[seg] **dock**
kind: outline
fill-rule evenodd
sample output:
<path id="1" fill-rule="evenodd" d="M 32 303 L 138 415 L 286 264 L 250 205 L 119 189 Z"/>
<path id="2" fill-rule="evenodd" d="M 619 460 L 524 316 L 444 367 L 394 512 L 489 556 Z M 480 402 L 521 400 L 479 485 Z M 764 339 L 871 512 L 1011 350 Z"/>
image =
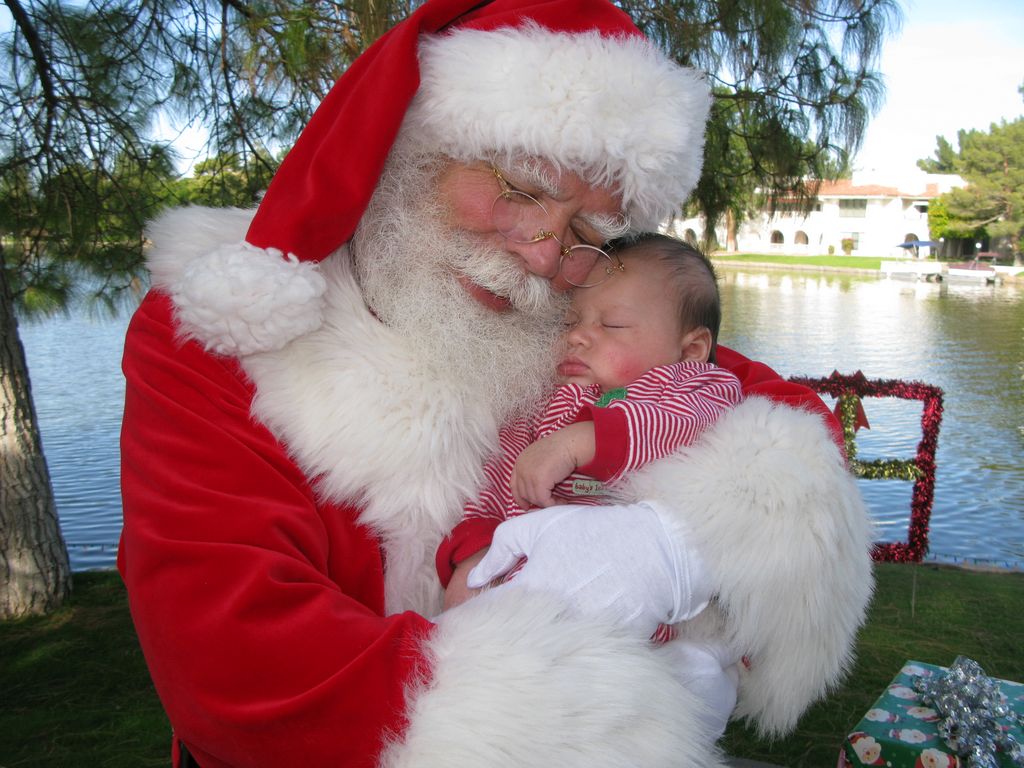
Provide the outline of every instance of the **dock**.
<path id="1" fill-rule="evenodd" d="M 879 269 L 888 277 L 897 276 L 908 276 L 917 280 L 938 281 L 942 279 L 943 271 L 943 264 L 936 262 L 883 261 Z"/>

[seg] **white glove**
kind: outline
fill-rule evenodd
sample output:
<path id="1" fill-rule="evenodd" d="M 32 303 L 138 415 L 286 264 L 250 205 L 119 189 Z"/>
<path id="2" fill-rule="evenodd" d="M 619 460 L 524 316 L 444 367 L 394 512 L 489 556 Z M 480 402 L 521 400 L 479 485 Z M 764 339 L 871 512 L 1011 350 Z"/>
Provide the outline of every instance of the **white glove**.
<path id="1" fill-rule="evenodd" d="M 738 692 L 740 655 L 732 652 L 723 644 L 700 643 L 680 638 L 669 642 L 656 651 L 660 654 L 665 654 L 677 680 L 700 700 L 702 706 L 698 716 L 710 743 L 717 742 L 724 732 L 732 712 L 736 705 Z"/>
<path id="2" fill-rule="evenodd" d="M 710 583 L 699 557 L 686 543 L 677 524 L 667 529 L 659 506 L 651 501 L 626 505 L 604 506 L 562 505 L 535 511 L 510 519 L 497 527 L 488 553 L 467 577 L 470 588 L 481 588 L 510 571 L 524 556 L 529 559 L 515 577 L 514 584 L 558 594 L 583 614 L 604 614 L 646 640 L 662 622 L 668 624 L 691 618 L 704 609 L 711 597 Z"/>

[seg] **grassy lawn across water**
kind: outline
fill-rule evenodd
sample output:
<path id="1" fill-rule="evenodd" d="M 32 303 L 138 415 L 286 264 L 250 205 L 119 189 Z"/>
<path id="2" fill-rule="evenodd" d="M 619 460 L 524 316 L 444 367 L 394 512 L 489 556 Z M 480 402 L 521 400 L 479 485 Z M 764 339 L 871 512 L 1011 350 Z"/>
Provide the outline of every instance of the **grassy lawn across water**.
<path id="1" fill-rule="evenodd" d="M 124 590 L 116 573 L 103 571 L 75 574 L 75 593 L 69 604 L 51 616 L 0 623 L 0 768 L 56 768 L 99 765 L 105 768 L 139 768 L 169 765 L 170 728 L 152 688 L 128 615 Z M 855 725 L 907 659 L 948 666 L 959 653 L 975 659 L 994 677 L 1024 681 L 1024 656 L 1020 640 L 1024 635 L 1024 573 L 979 572 L 933 565 L 878 565 L 878 587 L 868 622 L 859 639 L 856 664 L 846 684 L 808 712 L 793 735 L 773 743 L 761 742 L 743 725 L 733 724 L 723 743 L 729 754 L 786 766 L 833 768 L 843 736 Z"/>
<path id="2" fill-rule="evenodd" d="M 805 256 L 793 255 L 736 253 L 720 252 L 711 254 L 711 259 L 715 264 L 730 265 L 744 264 L 749 265 L 768 265 L 780 267 L 790 266 L 806 268 L 811 267 L 831 268 L 843 270 L 860 270 L 880 272 L 883 259 L 879 257 L 834 255 L 819 255 Z M 899 259 L 886 258 L 885 261 L 895 261 Z"/>

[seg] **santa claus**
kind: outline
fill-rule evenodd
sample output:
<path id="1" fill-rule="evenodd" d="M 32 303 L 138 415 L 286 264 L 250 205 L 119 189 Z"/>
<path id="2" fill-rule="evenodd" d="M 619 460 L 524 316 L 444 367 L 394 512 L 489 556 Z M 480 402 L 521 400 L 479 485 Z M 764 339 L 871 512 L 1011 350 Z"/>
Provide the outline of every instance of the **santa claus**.
<path id="1" fill-rule="evenodd" d="M 766 733 L 783 733 L 843 672 L 870 593 L 870 525 L 822 404 L 811 392 L 726 349 L 718 360 L 740 377 L 747 399 L 683 452 L 645 467 L 622 491 L 622 504 L 561 516 L 522 537 L 526 564 L 518 578 L 445 613 L 433 556 L 477 487 L 502 422 L 534 406 L 553 382 L 552 348 L 570 284 L 587 274 L 603 241 L 624 231 L 651 229 L 684 200 L 698 179 L 710 90 L 701 76 L 668 60 L 607 0 L 429 0 L 350 67 L 309 123 L 255 212 L 191 208 L 169 213 L 150 227 L 152 287 L 129 328 L 124 361 L 127 388 L 122 447 L 124 530 L 118 562 L 146 660 L 175 732 L 174 761 L 200 766 L 714 766 L 722 759 L 701 723 L 703 703 L 688 684 L 687 654 L 648 642 L 653 627 L 677 614 L 688 596 L 678 577 L 681 557 L 696 551 L 716 597 L 710 607 L 680 629 L 688 644 L 743 655 L 735 713 Z M 494 219 L 494 201 L 509 190 L 527 193 L 543 207 L 544 226 L 528 243 L 509 239 Z M 466 540 L 455 545 L 461 579 L 482 543 Z M 573 545 L 597 525 L 594 549 Z"/>

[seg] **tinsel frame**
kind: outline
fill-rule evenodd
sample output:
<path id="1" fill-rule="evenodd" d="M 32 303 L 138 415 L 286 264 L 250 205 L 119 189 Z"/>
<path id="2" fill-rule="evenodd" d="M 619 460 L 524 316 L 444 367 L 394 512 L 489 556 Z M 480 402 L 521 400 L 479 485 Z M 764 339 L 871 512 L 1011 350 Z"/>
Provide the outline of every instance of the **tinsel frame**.
<path id="1" fill-rule="evenodd" d="M 837 413 L 843 428 L 845 446 L 851 469 L 857 476 L 868 479 L 895 479 L 914 480 L 907 540 L 903 542 L 877 542 L 873 554 L 876 560 L 899 562 L 920 562 L 927 552 L 930 517 L 934 495 L 936 449 L 943 408 L 943 391 L 938 387 L 918 382 L 895 380 L 869 380 L 859 371 L 852 375 L 842 375 L 835 371 L 827 378 L 793 377 L 789 380 L 838 399 Z M 860 399 L 866 397 L 886 397 L 923 401 L 921 423 L 922 437 L 913 460 L 888 459 L 863 462 L 856 459 L 856 416 Z"/>

